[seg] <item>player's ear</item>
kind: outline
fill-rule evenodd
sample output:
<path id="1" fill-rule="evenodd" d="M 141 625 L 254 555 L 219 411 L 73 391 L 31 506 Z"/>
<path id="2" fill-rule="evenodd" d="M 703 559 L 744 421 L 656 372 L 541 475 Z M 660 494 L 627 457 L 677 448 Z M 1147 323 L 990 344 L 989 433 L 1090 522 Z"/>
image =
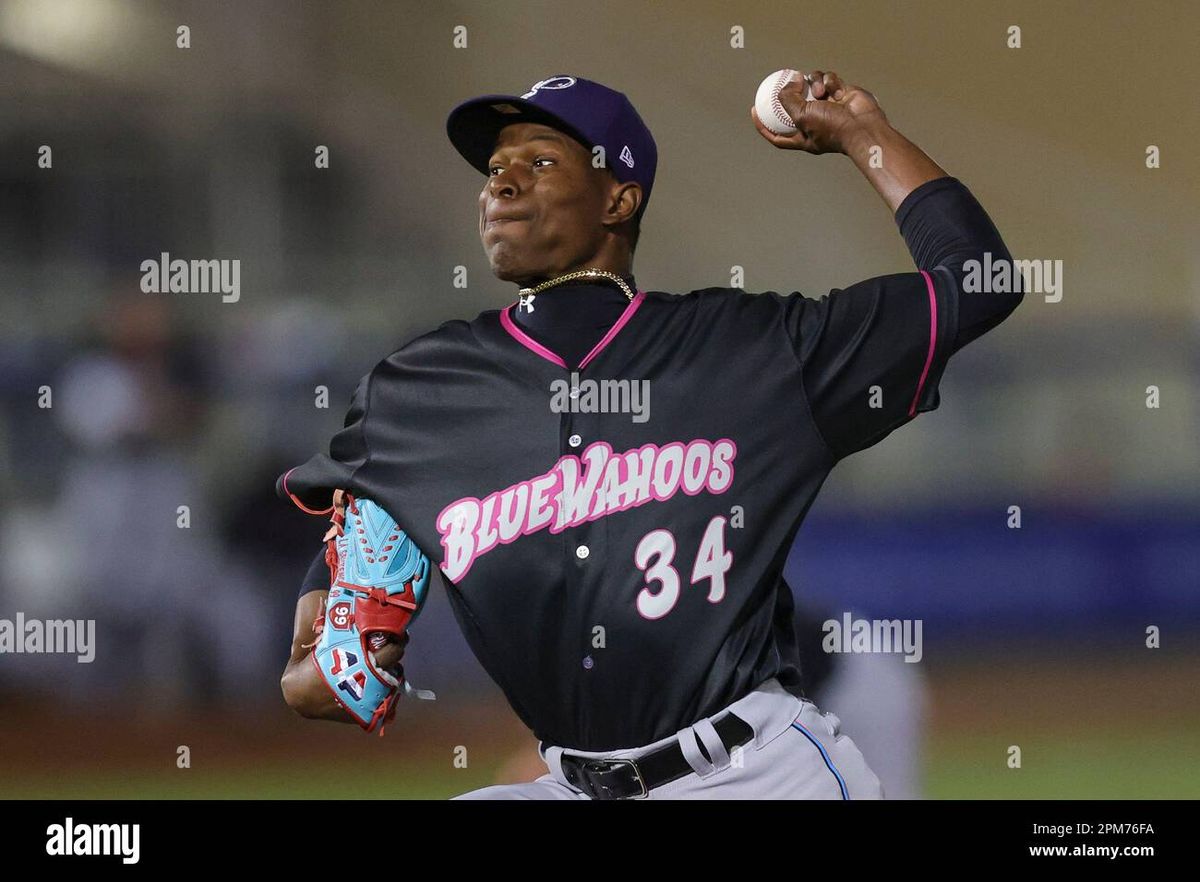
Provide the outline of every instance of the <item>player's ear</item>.
<path id="1" fill-rule="evenodd" d="M 614 181 L 610 188 L 606 214 L 604 221 L 606 226 L 615 227 L 634 218 L 642 202 L 643 194 L 641 186 L 635 182 L 618 183 Z"/>

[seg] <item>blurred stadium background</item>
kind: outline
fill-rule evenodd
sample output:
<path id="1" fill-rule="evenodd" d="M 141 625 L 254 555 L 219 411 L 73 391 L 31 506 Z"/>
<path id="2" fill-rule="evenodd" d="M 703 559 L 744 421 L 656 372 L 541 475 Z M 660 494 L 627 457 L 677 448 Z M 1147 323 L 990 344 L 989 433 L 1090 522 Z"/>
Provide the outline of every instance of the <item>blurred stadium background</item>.
<path id="1" fill-rule="evenodd" d="M 376 361 L 417 332 L 511 302 L 516 292 L 491 277 L 476 234 L 479 179 L 447 143 L 443 120 L 456 101 L 567 71 L 626 90 L 658 139 L 661 162 L 634 269 L 641 287 L 678 292 L 728 283 L 731 266 L 745 267 L 747 290 L 823 292 L 912 265 L 886 209 L 845 159 L 775 152 L 756 135 L 747 112 L 761 76 L 782 66 L 832 69 L 876 92 L 893 123 L 975 191 L 1017 257 L 1065 261 L 1062 302 L 1032 296 L 1005 326 L 957 356 L 942 383 L 942 408 L 840 466 L 826 486 L 790 558 L 787 574 L 808 617 L 922 618 L 925 644 L 921 664 L 865 655 L 835 659 L 817 699 L 882 767 L 891 794 L 933 797 L 1194 797 L 1200 794 L 1199 393 L 1199 125 L 1190 96 L 1200 11 L 1186 3 L 777 3 L 339 2 L 240 3 L 0 0 L 0 617 L 96 618 L 96 662 L 54 656 L 0 655 L 0 795 L 65 798 L 360 796 L 367 767 L 372 797 L 445 797 L 486 784 L 535 776 L 534 743 L 469 653 L 439 590 L 414 631 L 405 670 L 440 700 L 404 706 L 384 739 L 290 715 L 278 691 L 298 586 L 323 526 L 273 498 L 273 477 L 321 448 L 340 424 L 354 384 Z M 138 265 L 166 250 L 174 257 L 240 259 L 242 296 L 141 294 Z M 331 168 L 314 169 L 315 146 L 330 147 Z M 1162 169 L 1144 167 L 1149 144 L 1162 148 Z M 1009 745 L 1022 747 L 1022 769 L 1005 767 Z M 1162 628 L 1162 649 L 1145 648 L 1150 625 Z M 36 166 L 40 146 L 53 147 L 53 169 Z M 191 528 L 176 528 L 176 506 L 190 506 Z M 191 49 L 176 49 L 177 26 L 190 27 Z M 1011 505 L 1022 507 L 1021 530 L 1005 527 Z M 1011 25 L 1021 27 L 1023 49 L 1005 47 Z M 745 28 L 745 49 L 729 48 L 733 26 Z M 1146 408 L 1147 386 L 1160 387 L 1161 408 Z M 191 769 L 176 768 L 178 746 L 191 749 Z M 314 407 L 316 386 L 329 388 L 329 408 Z M 53 388 L 53 408 L 38 408 L 41 386 Z M 469 287 L 452 286 L 456 266 L 467 267 Z M 456 25 L 467 27 L 467 48 L 452 46 Z M 456 747 L 468 748 L 467 768 L 453 767 Z"/>

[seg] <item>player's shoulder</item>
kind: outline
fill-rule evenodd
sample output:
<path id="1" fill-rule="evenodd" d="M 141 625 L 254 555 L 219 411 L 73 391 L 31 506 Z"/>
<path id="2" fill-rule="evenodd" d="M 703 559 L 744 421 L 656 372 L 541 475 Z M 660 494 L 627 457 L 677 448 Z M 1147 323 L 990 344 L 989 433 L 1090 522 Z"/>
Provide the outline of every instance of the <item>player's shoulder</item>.
<path id="1" fill-rule="evenodd" d="M 781 298 L 794 295 L 782 295 L 773 291 L 753 292 L 739 288 L 714 286 L 692 290 L 685 294 L 666 294 L 662 292 L 648 292 L 648 297 L 657 295 L 680 304 L 694 303 L 698 308 L 714 310 L 737 310 L 758 308 L 770 301 L 777 301 Z"/>
<path id="2" fill-rule="evenodd" d="M 777 320 L 787 306 L 813 302 L 797 293 L 785 295 L 772 291 L 750 292 L 740 288 L 726 287 L 705 287 L 678 295 L 649 292 L 647 298 L 654 297 L 654 302 L 662 304 L 663 308 L 689 312 L 700 318 L 725 323 L 758 323 L 769 324 Z"/>
<path id="3" fill-rule="evenodd" d="M 740 289 L 714 286 L 696 289 L 683 293 L 673 293 L 656 290 L 644 291 L 645 299 L 649 302 L 677 308 L 685 308 L 689 306 L 711 307 L 722 303 L 726 303 L 744 293 Z"/>
<path id="4" fill-rule="evenodd" d="M 470 333 L 466 322 L 457 319 L 444 322 L 436 328 L 417 333 L 406 339 L 387 354 L 375 361 L 359 381 L 354 397 L 365 402 L 376 397 L 379 389 L 398 389 L 422 377 L 426 378 L 437 372 L 429 369 L 441 366 L 449 366 L 455 361 L 454 353 L 461 352 L 469 345 Z"/>
<path id="5" fill-rule="evenodd" d="M 447 354 L 473 344 L 474 338 L 471 328 L 471 322 L 463 319 L 452 319 L 443 322 L 434 329 L 420 332 L 406 339 L 382 360 L 381 363 L 399 363 L 417 361 L 426 363 L 430 360 Z"/>

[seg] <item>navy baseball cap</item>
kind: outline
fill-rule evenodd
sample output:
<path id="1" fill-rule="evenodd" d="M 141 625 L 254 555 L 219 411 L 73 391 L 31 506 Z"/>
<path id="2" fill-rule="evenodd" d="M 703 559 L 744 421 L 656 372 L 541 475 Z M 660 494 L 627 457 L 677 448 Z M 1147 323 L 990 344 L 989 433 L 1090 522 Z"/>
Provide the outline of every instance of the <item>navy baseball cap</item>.
<path id="1" fill-rule="evenodd" d="M 657 163 L 657 147 L 652 135 L 626 95 L 596 82 L 569 75 L 556 75 L 536 82 L 522 95 L 487 95 L 462 102 L 451 111 L 446 124 L 448 136 L 459 153 L 474 167 L 485 175 L 489 173 L 487 162 L 494 151 L 499 132 L 507 125 L 522 122 L 540 123 L 564 132 L 588 148 L 604 147 L 606 163 L 618 181 L 639 183 L 644 194 L 638 217 L 644 213 L 652 189 Z"/>

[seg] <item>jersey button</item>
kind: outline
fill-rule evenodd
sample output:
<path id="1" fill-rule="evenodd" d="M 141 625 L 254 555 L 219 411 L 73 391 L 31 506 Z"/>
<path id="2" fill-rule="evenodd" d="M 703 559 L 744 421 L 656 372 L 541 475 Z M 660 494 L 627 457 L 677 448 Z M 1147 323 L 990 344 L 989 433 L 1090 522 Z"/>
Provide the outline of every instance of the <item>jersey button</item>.
<path id="1" fill-rule="evenodd" d="M 590 549 L 585 545 L 581 545 L 577 547 L 576 552 L 577 557 L 582 560 L 586 559 L 590 553 Z"/>
<path id="2" fill-rule="evenodd" d="M 572 434 L 568 440 L 569 445 L 573 448 L 579 447 L 582 441 L 581 435 L 577 434 Z"/>

